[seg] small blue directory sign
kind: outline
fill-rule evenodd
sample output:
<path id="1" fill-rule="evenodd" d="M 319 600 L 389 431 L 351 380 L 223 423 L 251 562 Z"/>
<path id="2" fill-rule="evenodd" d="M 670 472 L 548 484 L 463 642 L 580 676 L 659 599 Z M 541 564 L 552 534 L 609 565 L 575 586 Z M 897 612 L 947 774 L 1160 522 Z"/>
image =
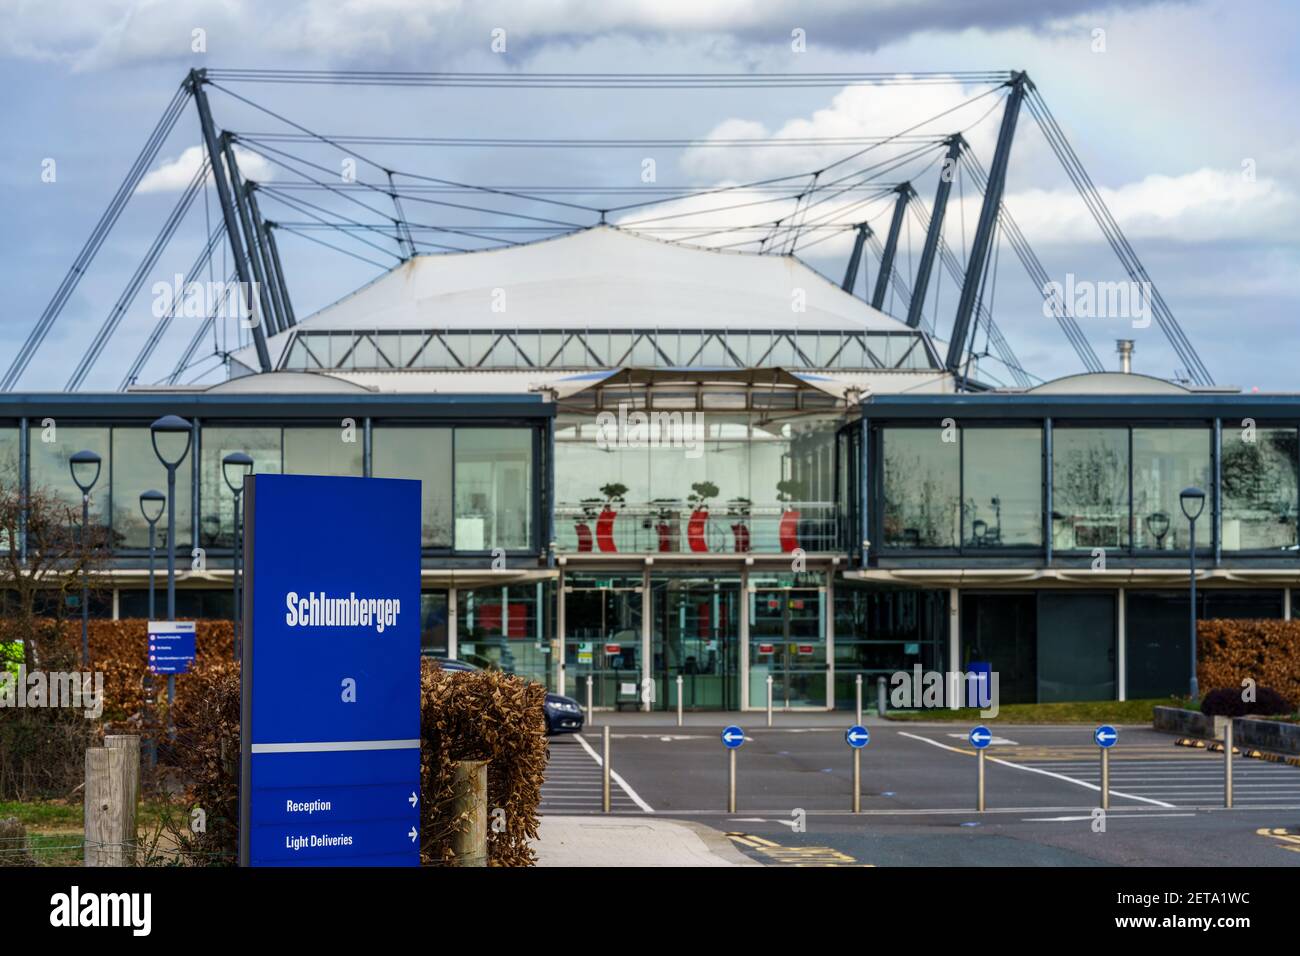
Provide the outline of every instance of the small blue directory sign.
<path id="1" fill-rule="evenodd" d="M 977 749 L 983 749 L 989 746 L 993 738 L 992 732 L 986 727 L 981 725 L 974 728 L 970 731 L 969 738 L 971 745 Z"/>
<path id="2" fill-rule="evenodd" d="M 243 664 L 241 802 L 241 864 L 254 866 L 418 866 L 420 827 L 420 628 L 421 483 L 407 480 L 260 474 L 246 478 L 246 578 Z"/>
<path id="3" fill-rule="evenodd" d="M 868 730 L 864 727 L 860 725 L 854 725 L 847 730 L 845 734 L 846 743 L 853 748 L 858 749 L 866 746 L 870 740 L 870 736 Z"/>
<path id="4" fill-rule="evenodd" d="M 734 724 L 724 729 L 721 734 L 721 738 L 725 746 L 729 749 L 735 749 L 740 747 L 744 742 L 745 737 L 742 729 Z"/>
<path id="5" fill-rule="evenodd" d="M 188 673 L 196 655 L 195 622 L 159 621 L 149 621 L 147 625 L 148 641 L 148 663 L 150 673 L 171 675 Z"/>
<path id="6" fill-rule="evenodd" d="M 1110 725 L 1102 725 L 1095 730 L 1094 735 L 1095 742 L 1102 748 L 1108 748 L 1113 746 L 1118 740 L 1118 734 L 1116 728 Z"/>

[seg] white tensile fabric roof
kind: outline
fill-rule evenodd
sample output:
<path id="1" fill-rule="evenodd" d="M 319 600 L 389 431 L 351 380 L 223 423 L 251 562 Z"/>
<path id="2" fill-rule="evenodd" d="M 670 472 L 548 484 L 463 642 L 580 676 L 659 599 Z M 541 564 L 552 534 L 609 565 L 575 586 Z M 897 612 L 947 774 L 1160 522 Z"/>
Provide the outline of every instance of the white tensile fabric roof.
<path id="1" fill-rule="evenodd" d="M 906 325 L 844 291 L 793 256 L 710 250 L 649 238 L 607 225 L 537 242 L 476 252 L 416 256 L 341 300 L 300 321 L 296 329 L 314 331 L 393 331 L 435 329 L 636 329 L 854 331 L 908 331 Z M 293 330 L 270 338 L 272 362 L 277 361 Z M 235 353 L 236 360 L 254 369 L 257 361 L 250 347 Z M 796 296 L 802 296 L 803 311 L 795 309 Z"/>

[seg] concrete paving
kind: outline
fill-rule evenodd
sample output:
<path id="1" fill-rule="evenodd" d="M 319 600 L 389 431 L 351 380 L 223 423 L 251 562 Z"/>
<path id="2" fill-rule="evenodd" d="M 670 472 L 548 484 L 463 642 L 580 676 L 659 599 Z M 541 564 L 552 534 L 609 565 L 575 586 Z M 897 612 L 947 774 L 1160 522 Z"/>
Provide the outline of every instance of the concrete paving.
<path id="1" fill-rule="evenodd" d="M 698 823 L 645 817 L 606 817 L 547 815 L 542 818 L 538 839 L 534 843 L 539 866 L 560 867 L 588 866 L 609 867 L 725 867 L 762 865 L 739 851 L 733 841 L 714 829 Z"/>

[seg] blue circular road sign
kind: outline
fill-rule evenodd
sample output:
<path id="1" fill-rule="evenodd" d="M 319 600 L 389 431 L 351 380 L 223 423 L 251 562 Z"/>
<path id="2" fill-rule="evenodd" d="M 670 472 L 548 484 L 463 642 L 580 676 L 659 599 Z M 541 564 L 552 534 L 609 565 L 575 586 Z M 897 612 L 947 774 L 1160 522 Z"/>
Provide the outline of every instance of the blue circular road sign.
<path id="1" fill-rule="evenodd" d="M 739 726 L 731 725 L 724 729 L 721 734 L 722 743 L 729 749 L 735 749 L 740 747 L 744 741 L 744 732 Z"/>
<path id="2" fill-rule="evenodd" d="M 974 728 L 970 731 L 969 738 L 971 745 L 977 749 L 983 749 L 989 746 L 993 738 L 991 731 L 985 726 L 981 725 Z"/>
<path id="3" fill-rule="evenodd" d="M 869 743 L 870 739 L 869 731 L 864 727 L 860 725 L 854 725 L 845 732 L 845 740 L 848 745 L 856 749 L 864 747 Z"/>
<path id="4" fill-rule="evenodd" d="M 1095 730 L 1094 735 L 1095 742 L 1101 747 L 1108 748 L 1112 746 L 1117 742 L 1118 736 L 1116 728 L 1110 725 L 1102 725 Z"/>

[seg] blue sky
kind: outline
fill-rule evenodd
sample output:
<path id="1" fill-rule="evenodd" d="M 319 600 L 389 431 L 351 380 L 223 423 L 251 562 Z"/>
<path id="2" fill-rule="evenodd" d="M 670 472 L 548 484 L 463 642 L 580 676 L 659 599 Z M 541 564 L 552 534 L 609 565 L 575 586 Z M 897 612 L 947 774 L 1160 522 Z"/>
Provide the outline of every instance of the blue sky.
<path id="1" fill-rule="evenodd" d="M 385 0 L 381 3 L 107 2 L 0 2 L 0 75 L 10 92 L 0 100 L 1 278 L 11 304 L 0 319 L 0 364 L 7 367 L 190 66 L 542 72 L 945 71 L 1027 69 L 1218 383 L 1294 391 L 1300 261 L 1300 136 L 1297 131 L 1300 13 L 1288 3 L 897 0 L 890 2 L 547 2 L 506 4 Z M 229 84 L 231 89 L 320 133 L 406 136 L 685 139 L 887 135 L 982 91 L 980 87 L 664 91 L 334 88 Z M 399 170 L 472 183 L 622 188 L 618 199 L 576 196 L 587 205 L 636 200 L 645 158 L 655 159 L 657 183 L 703 187 L 818 169 L 854 147 L 563 149 L 384 147 L 357 148 Z M 191 107 L 160 152 L 150 183 L 132 202 L 21 382 L 22 389 L 60 388 L 175 201 L 199 129 Z M 1054 279 L 1114 280 L 1124 276 L 1028 114 L 1023 114 L 1007 183 L 1007 204 Z M 1000 249 L 993 314 L 1025 366 L 1043 378 L 1078 371 L 1079 364 L 1010 251 Z M 290 289 L 300 318 L 375 276 L 380 268 L 281 233 Z M 1101 361 L 1114 367 L 1114 338 L 1137 339 L 1136 369 L 1169 377 L 1179 365 L 1155 326 L 1140 329 L 1117 317 L 1079 319 Z M 112 390 L 153 326 L 149 282 L 131 307 L 85 387 Z M 188 268 L 205 234 L 205 203 L 198 202 L 153 272 L 162 279 Z M 951 116 L 988 166 L 999 112 L 988 99 Z M 246 134 L 286 129 L 216 89 L 210 94 L 217 124 Z M 149 383 L 167 374 L 195 327 L 178 320 L 144 372 Z M 846 231 L 802 254 L 813 266 L 838 279 L 852 238 Z M 407 203 L 408 218 L 459 224 L 489 221 L 445 208 Z M 929 309 L 942 335 L 950 322 L 956 291 L 946 277 Z M 276 188 L 296 177 L 250 154 L 245 172 Z M 338 152 L 305 143 L 278 147 L 332 168 Z M 933 195 L 935 169 L 906 168 L 927 205 Z M 724 225 L 752 222 L 749 212 L 727 211 L 686 221 Z M 217 374 L 219 338 L 186 377 Z M 397 259 L 335 234 L 317 234 L 387 264 Z M 279 222 L 305 219 L 269 195 L 262 212 Z M 339 212 L 348 206 L 333 194 L 293 193 Z M 959 214 L 954 206 L 946 238 L 960 247 Z M 699 207 L 677 204 L 636 215 L 663 215 Z M 206 53 L 191 52 L 195 29 L 204 30 Z M 490 48 L 496 29 L 505 30 L 506 52 Z M 796 29 L 807 38 L 802 53 L 791 48 Z M 968 195 L 967 236 L 978 209 Z M 948 133 L 948 119 L 925 131 Z M 54 160 L 54 182 L 41 177 Z"/>

